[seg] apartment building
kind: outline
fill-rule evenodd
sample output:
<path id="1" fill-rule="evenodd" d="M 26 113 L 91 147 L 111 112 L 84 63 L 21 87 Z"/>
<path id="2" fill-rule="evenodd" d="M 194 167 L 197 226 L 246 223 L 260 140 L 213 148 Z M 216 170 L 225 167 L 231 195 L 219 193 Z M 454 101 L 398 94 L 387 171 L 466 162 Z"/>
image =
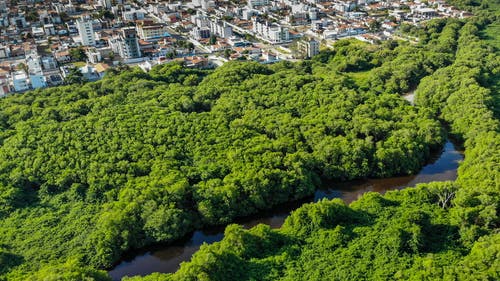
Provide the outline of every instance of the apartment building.
<path id="1" fill-rule="evenodd" d="M 86 16 L 79 19 L 77 19 L 76 24 L 78 31 L 79 34 L 81 39 L 82 45 L 87 46 L 94 46 L 96 42 L 95 43 L 95 38 L 92 20 L 89 16 Z"/>
<path id="2" fill-rule="evenodd" d="M 209 38 L 210 36 L 210 30 L 208 27 L 204 27 L 200 28 L 198 27 L 194 27 L 191 32 L 191 36 L 197 40 Z"/>
<path id="3" fill-rule="evenodd" d="M 141 24 L 137 26 L 137 30 L 138 36 L 142 39 L 146 41 L 156 41 L 164 37 L 166 37 L 170 36 L 170 35 L 167 30 L 167 25 L 163 24 Z"/>
<path id="4" fill-rule="evenodd" d="M 272 24 L 266 21 L 261 21 L 254 17 L 252 19 L 253 26 L 252 28 L 253 32 L 259 35 L 264 39 L 268 41 L 273 44 L 286 42 L 290 40 L 290 34 L 288 28 L 283 27 L 277 24 Z"/>
<path id="5" fill-rule="evenodd" d="M 136 30 L 134 27 L 129 27 L 127 28 L 123 28 L 119 37 L 119 53 L 122 58 L 127 59 L 137 58 L 141 57 L 141 53 Z"/>
<path id="6" fill-rule="evenodd" d="M 232 27 L 221 21 L 210 21 L 209 24 L 209 28 L 211 33 L 222 38 L 229 38 L 233 36 L 233 32 Z"/>
<path id="7" fill-rule="evenodd" d="M 319 53 L 319 42 L 313 39 L 305 39 L 307 40 L 302 40 L 298 42 L 298 48 L 302 55 L 307 58 L 311 58 Z"/>
<path id="8" fill-rule="evenodd" d="M 257 8 L 262 6 L 266 6 L 269 5 L 269 0 L 247 0 L 248 7 L 252 9 Z"/>

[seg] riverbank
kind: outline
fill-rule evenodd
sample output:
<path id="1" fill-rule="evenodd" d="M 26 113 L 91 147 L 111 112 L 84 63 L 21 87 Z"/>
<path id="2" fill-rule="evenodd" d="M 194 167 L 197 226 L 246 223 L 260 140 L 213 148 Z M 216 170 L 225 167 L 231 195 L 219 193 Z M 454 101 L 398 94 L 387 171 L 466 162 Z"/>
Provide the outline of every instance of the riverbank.
<path id="1" fill-rule="evenodd" d="M 266 224 L 274 228 L 281 227 L 285 219 L 291 212 L 305 203 L 316 202 L 324 198 L 330 199 L 335 198 L 342 198 L 347 204 L 353 201 L 366 192 L 374 192 L 385 193 L 386 191 L 412 187 L 420 183 L 426 183 L 436 181 L 451 181 L 456 179 L 459 162 L 463 160 L 463 152 L 459 150 L 460 145 L 448 140 L 441 151 L 432 156 L 428 164 L 424 166 L 417 175 L 393 177 L 382 179 L 372 179 L 358 180 L 339 183 L 335 182 L 324 183 L 323 188 L 316 190 L 313 196 L 298 201 L 280 205 L 271 210 L 235 220 L 235 223 L 243 225 L 246 229 L 261 224 Z M 182 239 L 168 245 L 157 245 L 129 252 L 124 257 L 109 273 L 113 280 L 121 280 L 122 277 L 139 275 L 144 276 L 154 272 L 169 273 L 175 272 L 179 267 L 181 262 L 189 261 L 191 257 L 199 248 L 204 243 L 210 244 L 222 240 L 224 235 L 225 226 L 216 226 L 193 232 Z"/>

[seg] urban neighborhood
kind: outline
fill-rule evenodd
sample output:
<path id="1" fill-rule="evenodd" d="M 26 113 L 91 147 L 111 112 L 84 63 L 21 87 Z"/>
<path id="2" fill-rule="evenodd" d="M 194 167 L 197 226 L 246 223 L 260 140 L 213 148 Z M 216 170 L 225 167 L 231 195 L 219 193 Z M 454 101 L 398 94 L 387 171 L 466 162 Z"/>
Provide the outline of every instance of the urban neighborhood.
<path id="1" fill-rule="evenodd" d="M 100 0 L 96 1 L 70 0 L 48 1 L 24 0 L 0 0 L 0 95 L 65 84 L 69 81 L 96 81 L 103 77 L 107 69 L 121 65 L 137 66 L 146 71 L 158 64 L 174 61 L 182 62 L 186 67 L 211 68 L 230 60 L 251 60 L 263 63 L 271 63 L 281 60 L 293 60 L 309 58 L 319 53 L 320 49 L 331 48 L 336 40 L 349 37 L 372 43 L 390 39 L 413 40 L 401 37 L 397 30 L 400 25 L 418 25 L 425 20 L 442 17 L 466 18 L 472 14 L 447 5 L 444 0 L 414 1 L 401 0 L 393 1 L 361 0 L 216 0 L 170 1 L 144 1 Z"/>

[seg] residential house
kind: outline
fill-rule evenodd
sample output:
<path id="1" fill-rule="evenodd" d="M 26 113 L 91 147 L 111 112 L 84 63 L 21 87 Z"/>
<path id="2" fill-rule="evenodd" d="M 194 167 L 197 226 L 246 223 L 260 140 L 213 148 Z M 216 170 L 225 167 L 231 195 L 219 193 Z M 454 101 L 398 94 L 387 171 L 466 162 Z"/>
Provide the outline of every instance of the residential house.
<path id="1" fill-rule="evenodd" d="M 28 90 L 29 90 L 30 86 L 28 79 L 28 77 L 24 71 L 18 71 L 12 74 L 12 84 L 15 92 L 20 92 Z"/>
<path id="2" fill-rule="evenodd" d="M 169 37 L 170 35 L 167 30 L 167 26 L 164 24 L 148 24 L 143 22 L 137 26 L 137 33 L 140 38 L 146 41 L 156 41 L 164 37 Z"/>

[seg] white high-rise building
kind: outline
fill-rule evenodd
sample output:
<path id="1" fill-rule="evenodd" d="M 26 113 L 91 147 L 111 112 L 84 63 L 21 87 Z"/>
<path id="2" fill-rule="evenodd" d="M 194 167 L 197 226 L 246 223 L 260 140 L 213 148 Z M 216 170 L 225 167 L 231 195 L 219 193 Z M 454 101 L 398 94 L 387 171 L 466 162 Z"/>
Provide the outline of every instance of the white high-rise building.
<path id="1" fill-rule="evenodd" d="M 249 8 L 253 9 L 260 6 L 265 6 L 269 5 L 269 0 L 247 0 L 247 4 Z"/>
<path id="2" fill-rule="evenodd" d="M 272 24 L 266 21 L 259 21 L 256 17 L 252 17 L 253 28 L 253 32 L 259 35 L 264 39 L 273 44 L 286 42 L 290 41 L 290 34 L 288 28 L 282 26 L 277 24 Z"/>
<path id="3" fill-rule="evenodd" d="M 300 50 L 305 57 L 310 58 L 318 54 L 320 45 L 319 42 L 313 39 L 307 39 L 298 42 L 298 46 Z"/>
<path id="4" fill-rule="evenodd" d="M 76 21 L 76 25 L 81 39 L 82 45 L 87 46 L 94 46 L 96 42 L 95 41 L 94 32 L 92 24 L 92 19 L 88 16 L 80 18 Z"/>
<path id="5" fill-rule="evenodd" d="M 7 9 L 7 1 L 5 0 L 0 0 L 0 11 L 6 11 Z"/>
<path id="6" fill-rule="evenodd" d="M 138 41 L 137 33 L 135 28 L 131 27 L 126 27 L 128 28 L 123 28 L 121 33 L 119 37 L 119 53 L 122 58 L 126 59 L 141 58 L 141 53 Z"/>
<path id="7" fill-rule="evenodd" d="M 105 8 L 106 9 L 111 9 L 112 5 L 112 1 L 110 0 L 99 0 L 99 4 Z"/>
<path id="8" fill-rule="evenodd" d="M 232 27 L 231 27 L 224 22 L 220 21 L 210 21 L 209 24 L 210 32 L 213 34 L 222 38 L 229 38 L 233 36 Z"/>

